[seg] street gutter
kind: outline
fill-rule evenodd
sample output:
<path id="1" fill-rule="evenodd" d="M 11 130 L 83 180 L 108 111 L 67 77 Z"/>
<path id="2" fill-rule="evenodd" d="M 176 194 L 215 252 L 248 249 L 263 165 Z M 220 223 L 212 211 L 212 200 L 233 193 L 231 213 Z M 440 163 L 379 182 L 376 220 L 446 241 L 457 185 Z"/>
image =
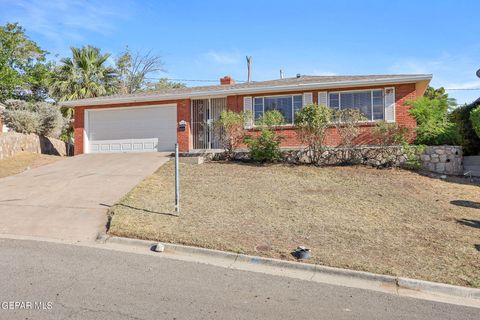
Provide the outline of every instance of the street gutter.
<path id="1" fill-rule="evenodd" d="M 454 304 L 480 308 L 480 289 L 452 285 L 441 283 L 372 273 L 305 263 L 288 261 L 234 253 L 176 244 L 163 243 L 165 251 L 157 254 L 153 250 L 157 242 L 143 240 L 102 235 L 96 240 L 105 245 L 109 245 L 113 250 L 115 246 L 131 246 L 146 250 L 161 257 L 208 264 L 232 269 L 263 273 L 317 282 L 376 291 L 414 298 Z"/>

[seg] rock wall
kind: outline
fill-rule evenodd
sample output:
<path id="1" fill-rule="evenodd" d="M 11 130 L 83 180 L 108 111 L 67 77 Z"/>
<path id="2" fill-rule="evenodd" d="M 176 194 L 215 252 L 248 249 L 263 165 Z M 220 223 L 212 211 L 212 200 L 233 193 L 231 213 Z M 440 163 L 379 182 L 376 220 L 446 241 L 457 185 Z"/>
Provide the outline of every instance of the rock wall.
<path id="1" fill-rule="evenodd" d="M 23 151 L 27 152 L 47 154 L 63 156 L 67 156 L 67 146 L 63 141 L 56 139 L 47 137 L 43 137 L 33 134 L 24 134 L 13 132 L 9 132 L 7 133 L 0 133 L 0 160 L 7 158 Z"/>
<path id="2" fill-rule="evenodd" d="M 327 148 L 323 153 L 319 162 L 320 165 L 362 164 L 369 165 L 376 167 L 397 167 L 406 163 L 408 159 L 406 152 L 402 146 L 359 146 L 351 148 Z M 283 151 L 283 161 L 287 163 L 296 164 L 306 164 L 310 163 L 310 157 L 306 151 L 298 149 L 287 149 Z M 239 151 L 234 153 L 234 159 L 238 161 L 251 161 L 250 154 L 246 151 Z M 224 153 L 207 154 L 207 158 L 215 160 L 224 160 Z"/>
<path id="3" fill-rule="evenodd" d="M 462 175 L 464 170 L 463 165 L 463 152 L 461 146 L 455 146 L 443 145 L 441 146 L 428 146 L 425 151 L 420 158 L 422 164 L 422 168 L 428 171 L 440 174 L 455 175 Z"/>

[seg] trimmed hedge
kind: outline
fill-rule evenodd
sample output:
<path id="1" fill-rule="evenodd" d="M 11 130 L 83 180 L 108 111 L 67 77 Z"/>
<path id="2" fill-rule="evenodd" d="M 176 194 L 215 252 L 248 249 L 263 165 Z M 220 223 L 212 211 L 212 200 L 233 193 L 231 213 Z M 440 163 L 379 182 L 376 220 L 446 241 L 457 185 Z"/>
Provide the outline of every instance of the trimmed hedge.
<path id="1" fill-rule="evenodd" d="M 476 107 L 480 106 L 480 99 L 477 99 L 476 101 L 470 104 L 459 107 L 452 111 L 450 115 L 450 120 L 455 123 L 457 127 L 460 134 L 460 144 L 463 147 L 464 155 L 476 155 L 480 154 L 480 139 L 476 133 L 473 127 L 470 117 L 471 113 Z"/>

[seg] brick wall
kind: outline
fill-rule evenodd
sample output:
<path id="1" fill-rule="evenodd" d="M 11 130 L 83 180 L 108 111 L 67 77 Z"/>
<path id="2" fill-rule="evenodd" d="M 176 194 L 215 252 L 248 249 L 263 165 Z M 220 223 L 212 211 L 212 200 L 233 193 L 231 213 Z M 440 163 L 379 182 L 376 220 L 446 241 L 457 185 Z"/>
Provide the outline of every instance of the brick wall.
<path id="1" fill-rule="evenodd" d="M 395 96 L 396 106 L 395 110 L 396 122 L 401 125 L 411 128 L 415 128 L 416 122 L 414 118 L 408 113 L 409 106 L 405 105 L 405 101 L 416 98 L 416 89 L 415 84 L 403 84 L 399 85 L 395 85 Z M 295 147 L 301 145 L 293 126 L 285 126 L 278 129 L 277 133 L 283 137 L 281 147 Z M 374 122 L 362 125 L 359 136 L 355 139 L 354 143 L 359 144 L 374 144 L 374 139 L 372 135 L 372 129 L 375 125 Z M 243 98 L 246 96 L 232 96 L 227 98 L 228 106 L 230 110 L 238 112 L 243 111 Z M 328 128 L 326 136 L 326 144 L 332 146 L 338 145 L 340 141 L 340 136 L 335 128 Z M 267 95 L 288 94 L 302 94 L 305 92 L 313 92 L 313 102 L 318 104 L 318 92 L 328 90 L 311 90 L 307 91 L 298 91 L 286 93 L 285 92 L 273 93 Z M 384 89 L 384 87 L 353 87 L 351 88 L 342 88 L 341 91 L 357 90 L 380 89 Z M 250 129 L 247 133 L 255 136 L 259 134 L 258 129 Z M 265 95 L 263 94 L 257 94 L 255 95 L 247 95 L 254 97 Z M 330 90 L 331 91 L 339 91 L 337 90 Z"/>

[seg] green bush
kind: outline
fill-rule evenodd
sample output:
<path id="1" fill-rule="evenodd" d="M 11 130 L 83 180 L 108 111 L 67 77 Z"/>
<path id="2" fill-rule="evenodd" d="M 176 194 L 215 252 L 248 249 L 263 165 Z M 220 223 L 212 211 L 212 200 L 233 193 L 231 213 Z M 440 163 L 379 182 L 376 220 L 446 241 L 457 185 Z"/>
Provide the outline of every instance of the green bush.
<path id="1" fill-rule="evenodd" d="M 426 97 L 421 97 L 413 101 L 408 101 L 407 104 L 412 106 L 409 111 L 416 120 L 417 122 L 417 127 L 416 131 L 417 135 L 415 142 L 418 144 L 435 145 L 440 145 L 444 144 L 455 145 L 460 142 L 460 138 L 456 124 L 450 121 L 448 116 L 450 106 L 447 100 L 443 99 L 436 99 L 432 100 Z"/>
<path id="2" fill-rule="evenodd" d="M 404 152 L 406 157 L 406 161 L 403 165 L 404 168 L 412 170 L 417 170 L 421 169 L 422 165 L 422 163 L 420 157 L 425 151 L 427 146 L 425 145 L 411 145 L 406 142 L 403 142 L 402 144 Z"/>
<path id="3" fill-rule="evenodd" d="M 374 139 L 376 144 L 383 145 L 400 145 L 408 143 L 410 134 L 411 133 L 409 128 L 400 125 L 396 123 L 390 123 L 383 121 L 381 121 L 376 123 L 372 133 Z"/>
<path id="4" fill-rule="evenodd" d="M 251 119 L 251 113 L 244 112 L 242 113 L 227 110 L 221 112 L 219 119 L 214 123 L 214 132 L 225 151 L 227 158 L 230 159 L 233 157 L 234 150 L 237 149 L 241 142 L 244 134 L 244 127 L 245 123 Z"/>
<path id="5" fill-rule="evenodd" d="M 273 127 L 284 124 L 285 120 L 283 115 L 280 111 L 276 110 L 270 110 L 265 112 L 263 116 L 255 121 L 255 124 L 260 126 L 264 126 L 272 128 Z"/>
<path id="6" fill-rule="evenodd" d="M 476 133 L 479 138 L 480 136 L 480 106 L 478 106 L 470 112 L 470 120 L 472 124 L 472 126 Z"/>
<path id="7" fill-rule="evenodd" d="M 253 160 L 260 162 L 276 161 L 282 159 L 282 153 L 280 149 L 280 144 L 283 137 L 277 135 L 275 131 L 275 127 L 284 123 L 284 116 L 277 110 L 271 110 L 264 113 L 262 117 L 256 121 L 256 124 L 260 126 L 260 136 L 245 135 L 243 140 L 249 149 L 250 155 Z"/>
<path id="8" fill-rule="evenodd" d="M 476 155 L 480 153 L 480 138 L 475 131 L 471 119 L 471 112 L 480 105 L 480 101 L 471 104 L 462 106 L 457 108 L 452 111 L 449 117 L 451 121 L 455 123 L 460 136 L 460 144 L 463 148 L 464 155 Z"/>
<path id="9" fill-rule="evenodd" d="M 295 114 L 295 123 L 298 136 L 302 142 L 307 146 L 307 154 L 309 155 L 311 163 L 318 164 L 324 151 L 324 142 L 327 129 L 331 124 L 332 118 L 332 110 L 324 105 L 310 104 L 305 106 Z"/>
<path id="10" fill-rule="evenodd" d="M 247 145 L 249 149 L 250 154 L 253 160 L 260 162 L 267 162 L 280 160 L 282 158 L 282 154 L 280 149 L 280 145 L 282 137 L 276 135 L 274 131 L 269 129 L 261 129 L 261 134 L 257 137 L 253 137 L 249 135 L 244 137 L 244 141 Z"/>

